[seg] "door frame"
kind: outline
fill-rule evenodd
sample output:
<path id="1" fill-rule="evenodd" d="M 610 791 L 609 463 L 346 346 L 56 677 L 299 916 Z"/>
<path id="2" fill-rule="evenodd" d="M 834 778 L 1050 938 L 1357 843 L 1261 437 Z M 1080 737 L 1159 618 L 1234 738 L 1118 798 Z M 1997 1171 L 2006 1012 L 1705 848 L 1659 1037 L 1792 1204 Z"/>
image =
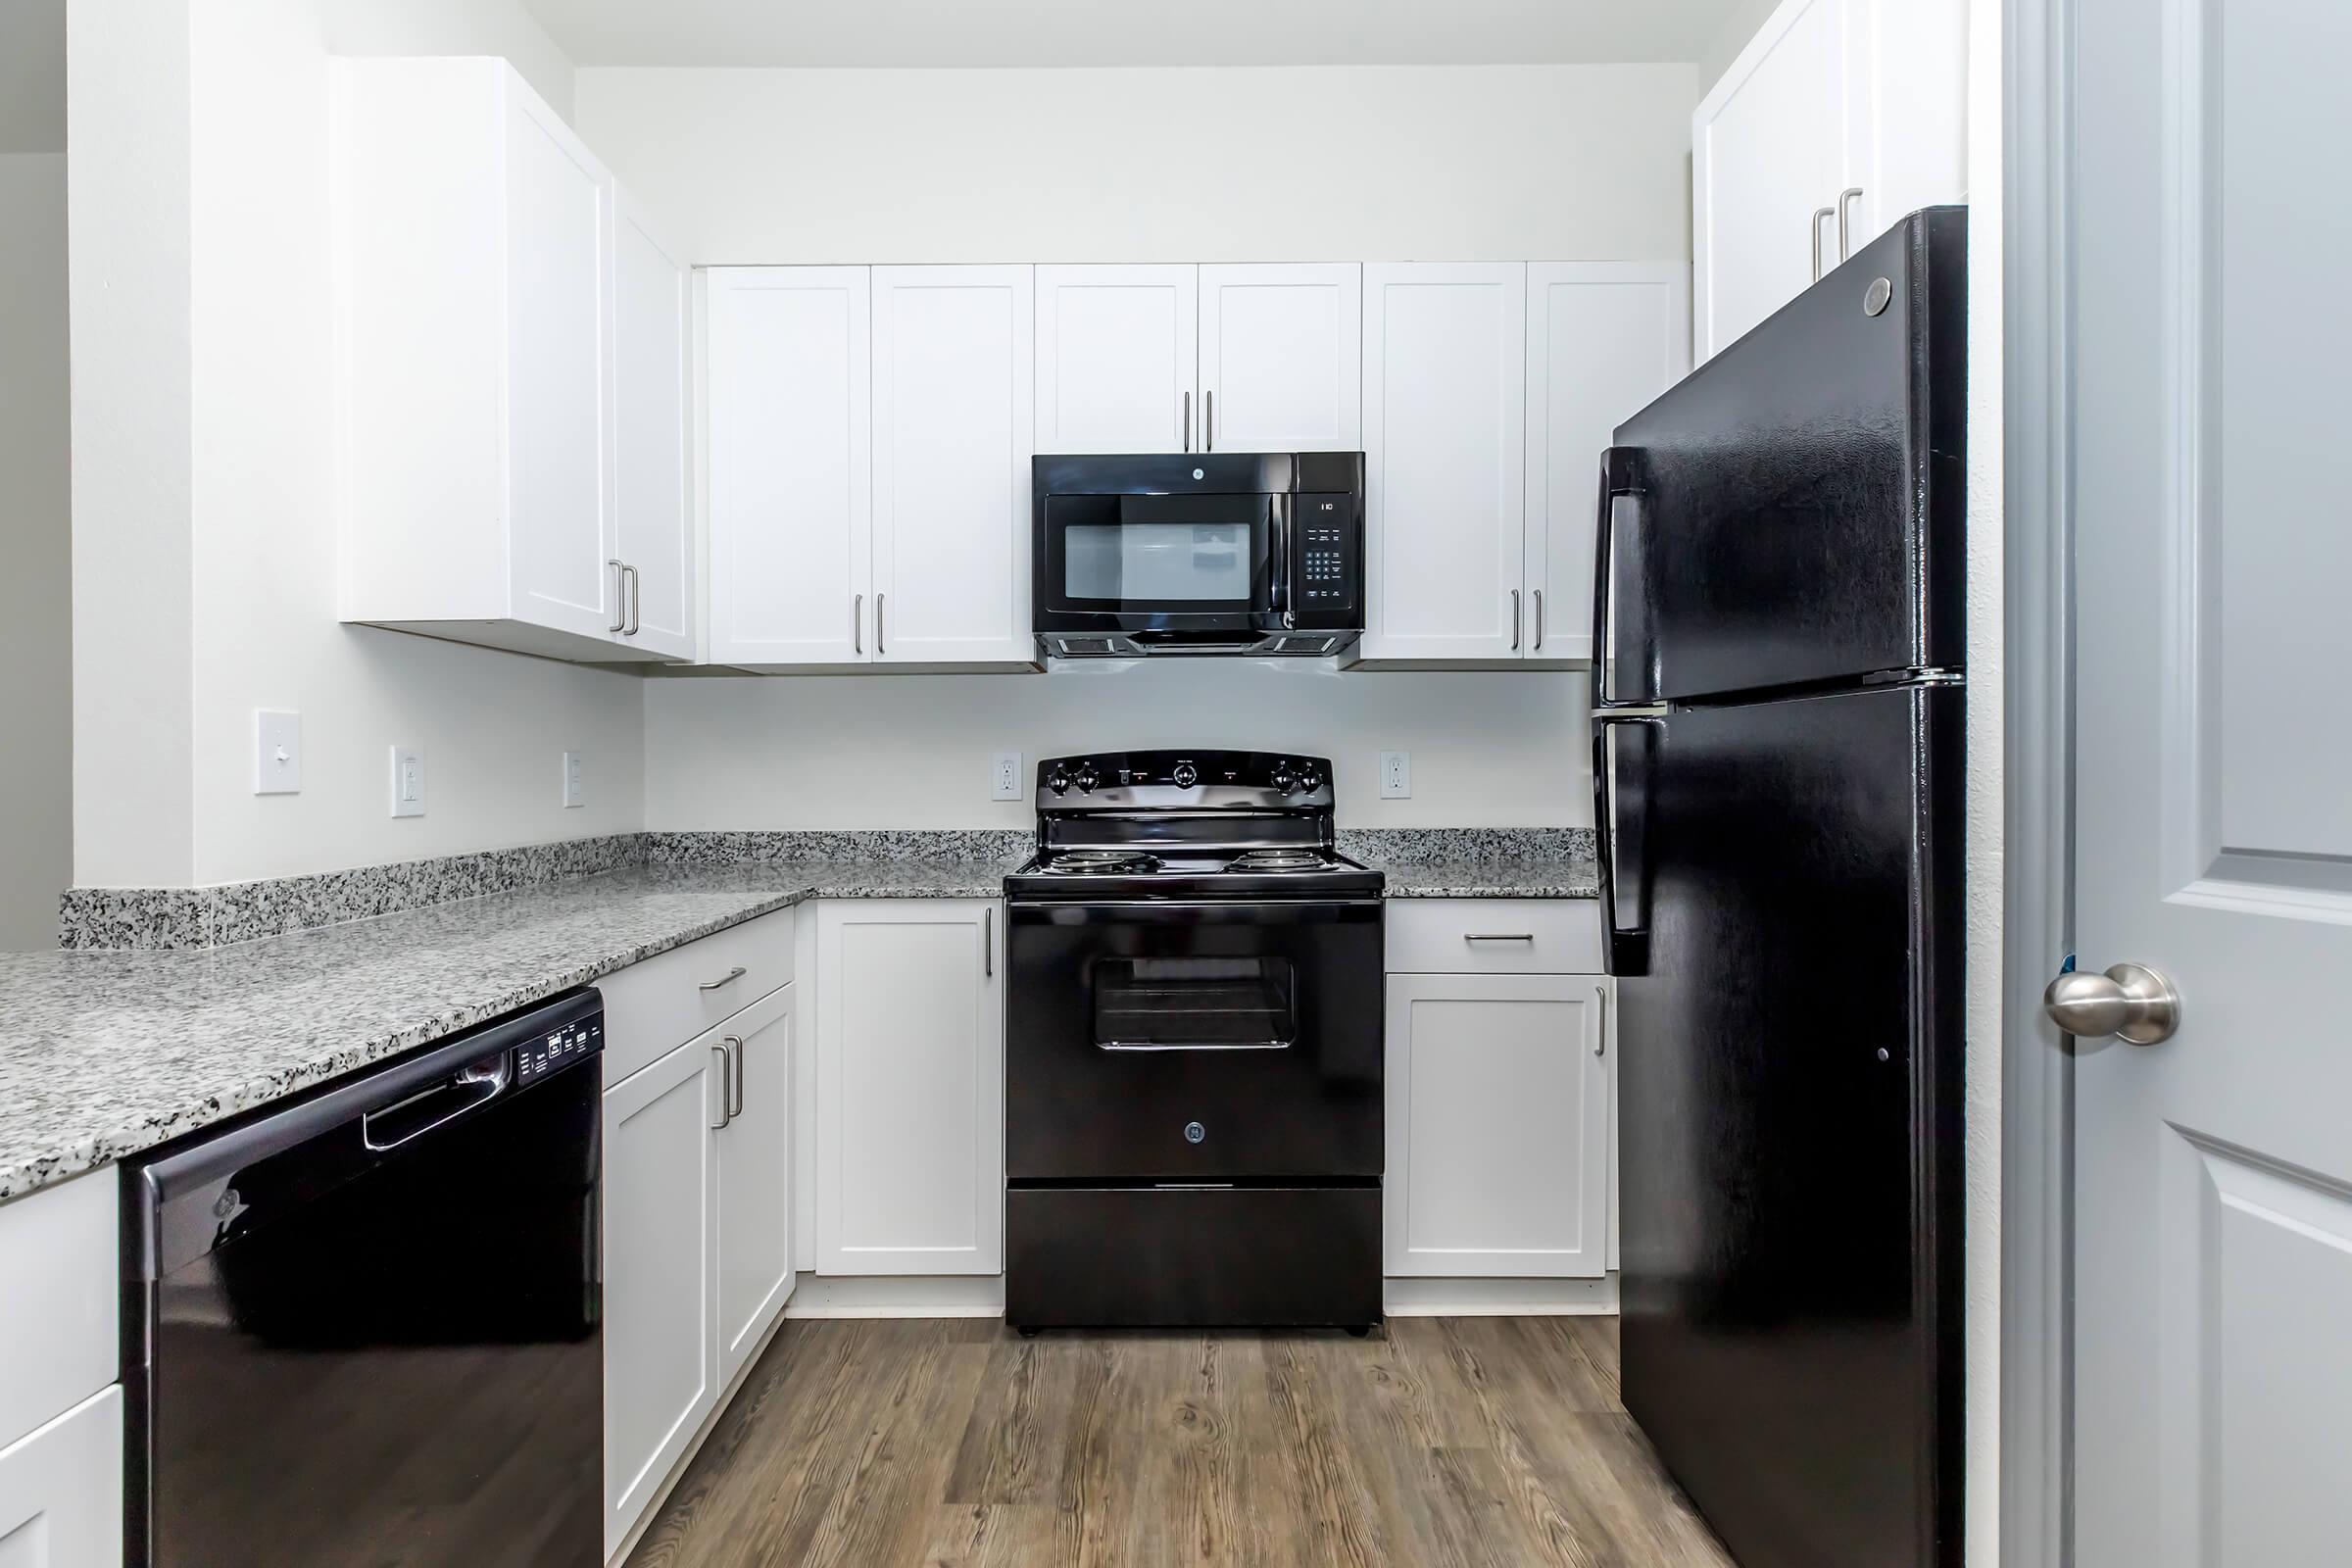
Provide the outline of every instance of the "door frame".
<path id="1" fill-rule="evenodd" d="M 2074 949 L 2074 586 L 2069 337 L 2072 329 L 2071 217 L 2073 0 L 2002 0 L 2004 268 L 2004 820 L 1999 1486 L 1999 1561 L 2010 1568 L 2062 1568 L 2073 1561 L 2072 1253 L 2073 1065 L 2071 1054 L 2040 1008 L 2041 989 Z"/>

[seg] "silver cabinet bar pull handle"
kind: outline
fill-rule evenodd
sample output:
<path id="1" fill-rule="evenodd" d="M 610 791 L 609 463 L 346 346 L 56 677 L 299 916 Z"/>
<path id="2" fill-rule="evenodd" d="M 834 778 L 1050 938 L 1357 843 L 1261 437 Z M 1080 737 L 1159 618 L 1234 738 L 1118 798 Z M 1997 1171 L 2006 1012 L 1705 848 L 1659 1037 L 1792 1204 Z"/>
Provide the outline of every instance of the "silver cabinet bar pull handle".
<path id="1" fill-rule="evenodd" d="M 1188 454 L 1192 449 L 1192 393 L 1188 390 L 1182 394 L 1182 450 Z"/>
<path id="2" fill-rule="evenodd" d="M 729 1124 L 742 1113 L 744 1102 L 744 1041 L 740 1036 L 723 1036 L 729 1063 L 727 1083 L 727 1120 Z"/>
<path id="3" fill-rule="evenodd" d="M 1836 206 L 1838 251 L 1840 263 L 1850 257 L 1849 204 L 1864 194 L 1863 187 L 1849 187 L 1839 193 Z"/>
<path id="4" fill-rule="evenodd" d="M 1533 591 L 1535 617 L 1535 633 L 1533 643 L 1533 651 L 1539 651 L 1543 648 L 1545 632 L 1544 594 L 1542 588 Z"/>
<path id="5" fill-rule="evenodd" d="M 622 633 L 627 625 L 625 564 L 617 559 L 610 559 L 607 564 L 612 572 L 612 585 L 614 597 L 614 619 L 609 627 L 610 631 L 616 634 Z"/>
<path id="6" fill-rule="evenodd" d="M 853 619 L 853 631 L 854 655 L 862 656 L 862 594 L 854 595 Z"/>
<path id="7" fill-rule="evenodd" d="M 884 622 L 886 595 L 876 594 L 876 657 L 884 657 L 886 653 Z"/>
<path id="8" fill-rule="evenodd" d="M 1214 452 L 1213 389 L 1203 391 L 1202 444 L 1204 452 Z"/>
<path id="9" fill-rule="evenodd" d="M 718 1074 L 716 1119 L 709 1124 L 711 1130 L 722 1130 L 728 1126 L 732 1118 L 728 1108 L 729 1055 L 726 1045 L 715 1042 L 710 1049 L 715 1054 Z"/>
<path id="10" fill-rule="evenodd" d="M 642 582 L 640 570 L 633 564 L 623 567 L 628 589 L 629 620 L 626 635 L 635 636 L 640 632 L 642 621 Z"/>
<path id="11" fill-rule="evenodd" d="M 743 977 L 748 972 L 744 966 L 735 966 L 719 979 L 699 984 L 697 989 L 703 992 L 716 991 Z"/>
<path id="12" fill-rule="evenodd" d="M 993 925 L 993 905 L 984 907 L 983 916 L 983 941 L 984 978 L 993 978 L 994 970 L 993 948 L 994 944 Z"/>
<path id="13" fill-rule="evenodd" d="M 1835 216 L 1834 209 L 1826 207 L 1814 210 L 1811 220 L 1811 234 L 1812 277 L 1817 282 L 1824 273 L 1824 255 L 1822 241 L 1822 223 Z"/>
<path id="14" fill-rule="evenodd" d="M 1516 942 L 1533 943 L 1535 939 L 1534 933 L 1465 933 L 1463 940 L 1467 943 L 1490 942 Z"/>
<path id="15" fill-rule="evenodd" d="M 1608 994 L 1606 986 L 1595 986 L 1595 999 L 1598 1011 L 1595 1037 L 1594 1054 L 1596 1057 L 1606 1057 Z"/>
<path id="16" fill-rule="evenodd" d="M 1509 651 L 1518 652 L 1521 647 L 1521 607 L 1522 595 L 1520 590 L 1514 589 L 1511 593 L 1513 630 Z"/>

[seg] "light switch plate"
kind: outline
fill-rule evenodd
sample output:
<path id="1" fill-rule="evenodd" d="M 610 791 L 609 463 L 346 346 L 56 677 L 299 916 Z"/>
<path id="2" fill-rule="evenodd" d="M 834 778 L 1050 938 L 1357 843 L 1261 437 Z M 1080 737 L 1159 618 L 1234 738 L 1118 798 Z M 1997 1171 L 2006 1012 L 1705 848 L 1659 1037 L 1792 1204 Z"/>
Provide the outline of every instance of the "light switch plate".
<path id="1" fill-rule="evenodd" d="M 992 799 L 998 801 L 1021 801 L 1025 795 L 1022 778 L 1022 757 L 1018 752 L 1001 752 L 994 755 L 992 766 Z"/>
<path id="2" fill-rule="evenodd" d="M 1380 799 L 1407 799 L 1411 796 L 1409 752 L 1383 752 L 1379 754 L 1380 775 Z"/>
<path id="3" fill-rule="evenodd" d="M 565 808 L 580 808 L 585 806 L 584 762 L 583 754 L 575 751 L 568 751 L 563 754 L 563 805 Z"/>
<path id="4" fill-rule="evenodd" d="M 425 815 L 425 778 L 423 754 L 416 748 L 395 744 L 390 749 L 390 815 L 396 818 Z"/>
<path id="5" fill-rule="evenodd" d="M 260 710 L 255 711 L 255 757 L 254 793 L 261 795 L 300 793 L 301 786 L 301 719 L 300 712 Z"/>

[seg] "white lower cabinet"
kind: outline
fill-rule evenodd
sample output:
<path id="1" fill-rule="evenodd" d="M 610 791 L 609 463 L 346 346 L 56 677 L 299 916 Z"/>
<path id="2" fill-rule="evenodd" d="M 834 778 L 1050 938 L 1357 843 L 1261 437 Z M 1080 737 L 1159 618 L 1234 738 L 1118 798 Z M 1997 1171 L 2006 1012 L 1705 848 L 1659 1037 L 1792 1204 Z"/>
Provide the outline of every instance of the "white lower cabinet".
<path id="1" fill-rule="evenodd" d="M 0 1564 L 8 1568 L 117 1568 L 123 1560 L 123 1495 L 124 1450 L 123 1402 L 121 1387 L 110 1387 L 0 1450 Z"/>
<path id="2" fill-rule="evenodd" d="M 1597 1278 L 1606 1271 L 1611 1144 L 1606 978 L 1526 973 L 1439 974 L 1397 973 L 1387 980 L 1387 1168 L 1385 1184 L 1385 1272 L 1391 1276 Z"/>
<path id="3" fill-rule="evenodd" d="M 836 1275 L 994 1275 L 1003 1269 L 1003 993 L 1000 909 L 995 900 L 831 901 L 818 906 L 817 996 L 817 1273 Z"/>
<path id="4" fill-rule="evenodd" d="M 766 1331 L 782 1311 L 794 1286 L 794 1153 L 793 1039 L 794 988 L 788 985 L 758 1003 L 717 1031 L 727 1068 L 721 1127 L 714 1136 L 717 1152 L 717 1237 L 718 1384 L 723 1391 L 760 1345 Z"/>
<path id="5" fill-rule="evenodd" d="M 604 1094 L 605 1300 L 607 1555 L 616 1551 L 714 1407 L 718 1392 L 713 1293 L 717 1204 L 717 1152 L 713 1126 L 723 1109 L 723 1056 L 699 1039 L 678 1047 Z"/>

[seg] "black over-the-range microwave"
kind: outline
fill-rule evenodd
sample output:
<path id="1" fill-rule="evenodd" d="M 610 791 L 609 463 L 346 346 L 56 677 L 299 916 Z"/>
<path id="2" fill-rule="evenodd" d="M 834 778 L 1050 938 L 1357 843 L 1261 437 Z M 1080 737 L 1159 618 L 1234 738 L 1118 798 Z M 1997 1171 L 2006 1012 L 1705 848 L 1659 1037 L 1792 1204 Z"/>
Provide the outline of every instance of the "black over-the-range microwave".
<path id="1" fill-rule="evenodd" d="M 1356 642 L 1364 624 L 1364 454 L 1040 455 L 1033 459 L 1033 625 L 1044 654 L 1054 658 L 1131 657 L 1150 654 L 1330 656 Z"/>

